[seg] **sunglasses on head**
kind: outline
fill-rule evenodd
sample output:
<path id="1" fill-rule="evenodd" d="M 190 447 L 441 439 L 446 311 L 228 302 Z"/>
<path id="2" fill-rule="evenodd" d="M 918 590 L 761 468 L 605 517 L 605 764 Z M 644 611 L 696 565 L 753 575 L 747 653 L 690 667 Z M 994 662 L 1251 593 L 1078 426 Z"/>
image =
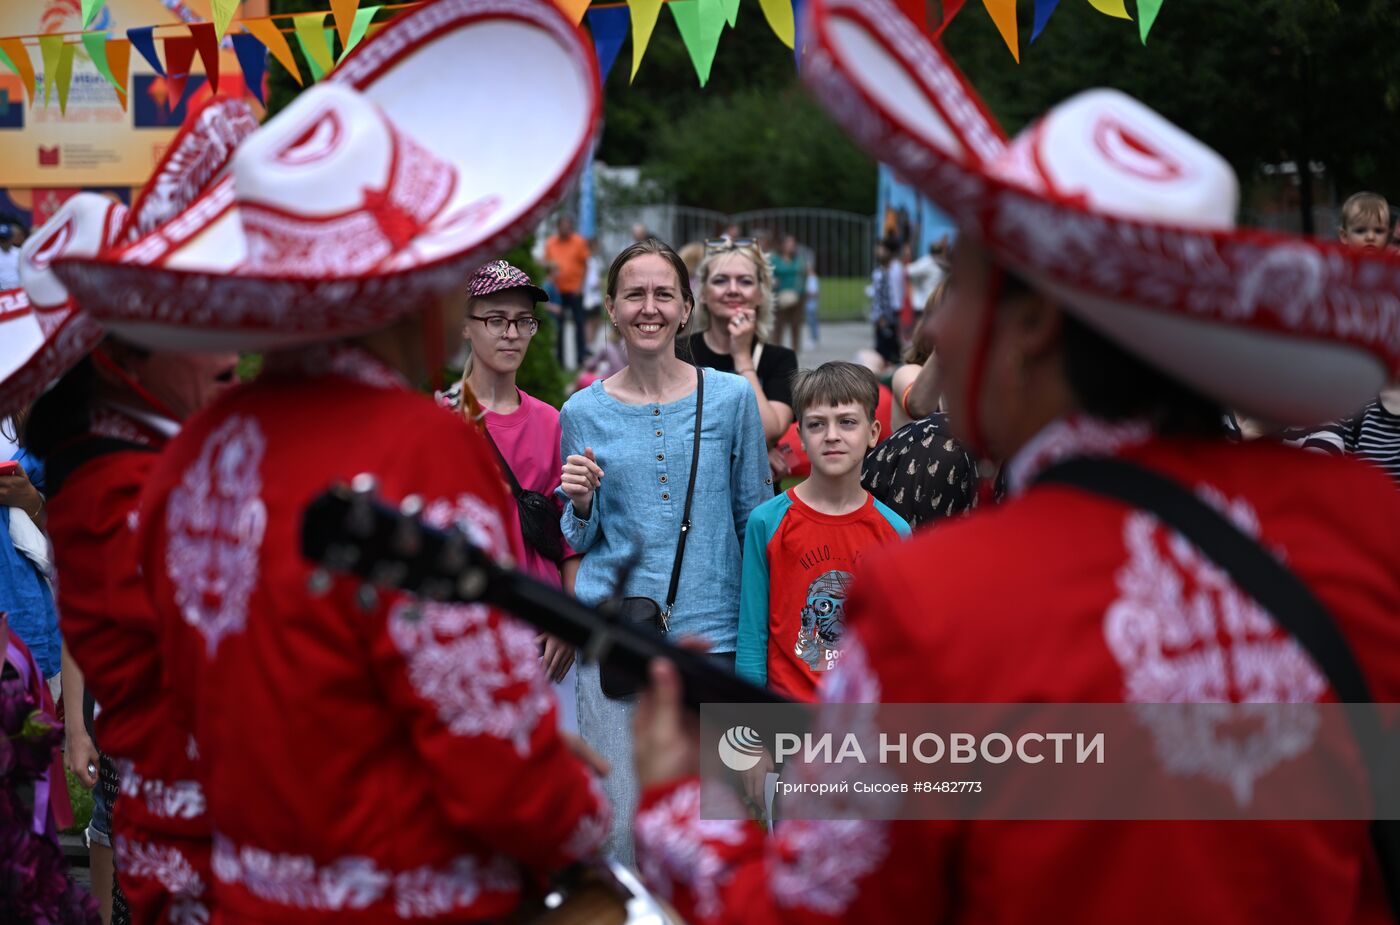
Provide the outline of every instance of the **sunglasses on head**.
<path id="1" fill-rule="evenodd" d="M 722 250 L 757 246 L 757 239 L 752 237 L 745 237 L 731 238 L 727 236 L 707 239 L 705 245 L 707 253 Z"/>

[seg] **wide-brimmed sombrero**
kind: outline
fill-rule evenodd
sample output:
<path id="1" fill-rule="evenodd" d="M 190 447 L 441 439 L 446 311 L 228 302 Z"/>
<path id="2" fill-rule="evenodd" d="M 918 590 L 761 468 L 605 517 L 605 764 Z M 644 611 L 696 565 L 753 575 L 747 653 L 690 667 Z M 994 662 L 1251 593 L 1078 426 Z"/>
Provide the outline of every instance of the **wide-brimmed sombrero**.
<path id="1" fill-rule="evenodd" d="M 471 270 L 521 239 L 565 192 L 589 154 L 598 119 L 600 94 L 595 57 L 579 31 L 550 0 L 439 0 L 401 15 L 351 54 L 326 81 L 308 90 L 239 147 L 229 176 L 153 232 L 97 258 L 64 260 L 59 271 L 78 299 L 115 333 L 144 346 L 182 350 L 265 349 L 362 333 L 419 310 L 446 292 L 460 292 Z"/>
<path id="2" fill-rule="evenodd" d="M 808 55 L 802 74 L 817 98 L 859 143 L 919 187 L 1004 264 L 1129 351 L 1230 408 L 1280 424 L 1312 424 L 1348 414 L 1371 398 L 1400 368 L 1400 262 L 1379 252 L 1347 249 L 1334 243 L 1234 227 L 1239 185 L 1228 164 L 1212 150 L 1136 100 L 1110 89 L 1084 92 L 1055 107 L 1010 142 L 940 45 L 929 39 L 886 0 L 811 0 Z"/>
<path id="3" fill-rule="evenodd" d="M 25 241 L 20 254 L 21 289 L 0 294 L 0 418 L 24 408 L 98 345 L 105 334 L 104 327 L 79 305 L 53 270 L 56 261 L 64 257 L 95 257 L 124 241 L 132 240 L 190 204 L 227 165 L 236 145 L 257 127 L 257 120 L 246 102 L 218 97 L 197 108 L 183 124 L 130 209 L 115 200 L 95 193 L 81 193 L 69 198 L 51 218 Z"/>

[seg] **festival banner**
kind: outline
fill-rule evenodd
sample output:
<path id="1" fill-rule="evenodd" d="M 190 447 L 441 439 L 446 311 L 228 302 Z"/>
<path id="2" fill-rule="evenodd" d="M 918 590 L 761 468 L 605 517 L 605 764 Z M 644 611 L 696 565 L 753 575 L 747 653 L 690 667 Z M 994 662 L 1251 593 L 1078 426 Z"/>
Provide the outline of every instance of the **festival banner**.
<path id="1" fill-rule="evenodd" d="M 0 67 L 0 163 L 6 164 L 3 178 L 11 204 L 26 213 L 56 198 L 42 194 L 45 190 L 76 191 L 84 188 L 129 189 L 145 183 L 191 103 L 212 93 L 197 55 L 182 75 L 189 85 L 183 96 L 176 93 L 175 81 L 159 72 L 152 64 L 166 36 L 190 33 L 167 28 L 185 23 L 211 21 L 211 0 L 108 0 L 93 7 L 90 28 L 107 40 L 100 45 L 76 34 L 84 30 L 84 12 L 71 0 L 27 0 L 0 4 L 0 48 L 15 68 Z M 231 47 L 222 51 L 220 91 L 231 96 L 245 94 L 241 71 Z M 267 15 L 267 0 L 243 0 L 238 12 L 243 16 Z M 59 37 L 57 55 L 47 64 L 37 36 Z M 72 75 L 65 89 L 59 80 L 66 48 Z M 119 83 L 130 88 L 126 108 L 114 88 Z M 163 27 L 147 45 L 151 26 Z M 29 85 L 37 90 L 32 102 L 28 97 Z"/>

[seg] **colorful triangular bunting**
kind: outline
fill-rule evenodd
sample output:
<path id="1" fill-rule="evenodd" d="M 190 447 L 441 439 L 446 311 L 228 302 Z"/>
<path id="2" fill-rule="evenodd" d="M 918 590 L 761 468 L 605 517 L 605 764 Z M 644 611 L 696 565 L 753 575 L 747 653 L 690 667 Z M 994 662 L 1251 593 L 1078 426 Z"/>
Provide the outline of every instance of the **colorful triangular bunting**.
<path id="1" fill-rule="evenodd" d="M 330 0 L 330 9 L 335 27 L 340 39 L 342 48 L 350 48 L 350 38 L 360 0 Z"/>
<path id="2" fill-rule="evenodd" d="M 1091 6 L 1100 12 L 1113 17 L 1131 20 L 1131 17 L 1125 6 L 1124 0 L 1088 0 Z"/>
<path id="3" fill-rule="evenodd" d="M 588 25 L 594 41 L 595 53 L 598 62 L 601 81 L 605 83 L 627 34 L 629 19 L 628 9 L 621 7 L 608 7 L 591 10 L 587 13 Z"/>
<path id="4" fill-rule="evenodd" d="M 740 0 L 721 0 L 721 5 L 724 12 L 725 19 L 730 27 L 733 28 L 737 25 L 737 16 L 740 4 Z"/>
<path id="5" fill-rule="evenodd" d="M 83 26 L 84 30 L 91 26 L 92 22 L 101 8 L 105 4 L 105 0 L 82 0 L 81 9 Z"/>
<path id="6" fill-rule="evenodd" d="M 221 43 L 234 13 L 241 0 L 211 0 L 212 23 L 217 43 Z"/>
<path id="7" fill-rule="evenodd" d="M 249 34 L 253 35 L 298 83 L 304 86 L 304 80 L 290 46 L 285 37 L 272 21 L 264 19 L 243 20 L 242 25 Z"/>
<path id="8" fill-rule="evenodd" d="M 1162 6 L 1163 0 L 1138 0 L 1137 4 L 1141 41 L 1145 46 L 1147 37 L 1153 26 Z"/>
<path id="9" fill-rule="evenodd" d="M 39 42 L 43 67 L 44 95 L 44 107 L 48 106 L 51 95 L 51 90 L 56 81 L 63 44 L 63 36 L 55 34 L 39 35 Z"/>
<path id="10" fill-rule="evenodd" d="M 590 4 L 590 0 L 555 0 L 556 4 L 575 25 L 580 23 Z"/>
<path id="11" fill-rule="evenodd" d="M 72 78 L 73 61 L 76 45 L 65 43 L 61 45 L 55 81 L 61 114 L 66 116 L 66 106 Z"/>
<path id="12" fill-rule="evenodd" d="M 672 14 L 691 59 L 702 87 L 707 83 L 724 23 L 724 13 L 719 0 L 672 0 L 667 5 Z"/>
<path id="13" fill-rule="evenodd" d="M 236 56 L 243 74 L 244 83 L 262 105 L 266 106 L 263 90 L 263 84 L 268 50 L 256 37 L 245 33 L 237 33 L 230 36 Z"/>
<path id="14" fill-rule="evenodd" d="M 341 60 L 352 51 L 364 38 L 371 23 L 381 7 L 377 5 L 356 10 L 348 40 L 342 42 L 343 48 L 341 55 Z"/>
<path id="15" fill-rule="evenodd" d="M 167 104 L 170 111 L 177 109 L 184 98 L 187 87 L 187 82 L 196 50 L 195 41 L 191 35 L 163 38 L 164 54 L 167 65 L 167 81 L 170 93 Z"/>
<path id="16" fill-rule="evenodd" d="M 333 68 L 334 64 L 324 25 L 325 12 L 298 15 L 293 18 L 296 37 L 313 75 L 313 81 L 319 81 Z"/>
<path id="17" fill-rule="evenodd" d="M 1014 59 L 1019 63 L 1018 28 L 1016 16 L 1016 0 L 982 0 L 985 8 L 992 19 Z"/>
<path id="18" fill-rule="evenodd" d="M 124 112 L 128 106 L 129 91 L 128 87 L 131 44 L 127 39 L 110 39 L 106 47 L 106 55 L 110 70 L 118 89 L 118 99 Z"/>
<path id="19" fill-rule="evenodd" d="M 92 62 L 99 72 L 120 93 L 125 91 L 118 85 L 107 60 L 106 45 L 107 41 L 104 33 L 98 32 L 86 32 L 81 35 L 82 42 Z"/>
<path id="20" fill-rule="evenodd" d="M 220 63 L 219 54 L 219 39 L 216 35 L 214 24 L 209 22 L 189 23 L 188 28 L 212 89 L 216 93 L 218 92 Z"/>
<path id="21" fill-rule="evenodd" d="M 26 48 L 19 38 L 5 38 L 0 40 L 0 46 L 7 54 L 7 63 L 19 76 L 27 92 L 30 105 L 34 102 L 36 80 L 34 70 Z"/>
<path id="22" fill-rule="evenodd" d="M 155 72 L 162 77 L 167 76 L 155 46 L 152 26 L 127 29 L 127 37 L 131 44 L 152 67 Z"/>
<path id="23" fill-rule="evenodd" d="M 1034 13 L 1034 22 L 1031 42 L 1035 41 L 1047 23 L 1050 17 L 1058 6 L 1059 0 L 1035 0 Z"/>
<path id="24" fill-rule="evenodd" d="M 769 26 L 781 41 L 790 48 L 795 48 L 795 37 L 794 12 L 792 0 L 760 0 L 761 7 Z"/>
<path id="25" fill-rule="evenodd" d="M 660 10 L 662 0 L 630 0 L 629 7 L 631 22 L 633 60 L 630 79 L 634 81 L 654 29 Z"/>

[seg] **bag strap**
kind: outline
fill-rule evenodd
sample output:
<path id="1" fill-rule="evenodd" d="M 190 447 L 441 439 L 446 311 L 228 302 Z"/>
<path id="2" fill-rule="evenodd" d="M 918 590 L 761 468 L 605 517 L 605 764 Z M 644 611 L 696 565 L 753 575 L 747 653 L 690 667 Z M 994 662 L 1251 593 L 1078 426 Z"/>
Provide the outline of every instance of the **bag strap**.
<path id="1" fill-rule="evenodd" d="M 704 378 L 703 370 L 697 366 L 696 409 L 691 464 L 682 521 L 666 600 L 661 615 L 663 631 L 669 629 L 669 619 L 677 594 L 682 563 L 686 544 L 691 525 L 691 510 L 695 492 L 696 476 L 699 462 L 702 427 Z"/>
<path id="2" fill-rule="evenodd" d="M 1378 711 L 1354 653 L 1324 605 L 1300 579 L 1265 548 L 1178 481 L 1126 460 L 1103 458 L 1075 458 L 1046 468 L 1035 482 L 1064 485 L 1109 498 L 1150 513 L 1188 539 L 1293 636 L 1325 674 L 1342 703 L 1371 705 L 1346 711 L 1368 766 L 1379 815 L 1384 815 L 1378 779 L 1390 780 L 1391 752 L 1386 746 Z M 1381 818 L 1371 823 L 1371 834 L 1392 912 L 1400 921 L 1400 823 Z"/>
<path id="3" fill-rule="evenodd" d="M 522 488 L 509 464 L 491 435 L 488 428 L 483 422 L 481 430 L 494 452 L 511 489 L 513 497 L 519 497 L 522 492 Z"/>

